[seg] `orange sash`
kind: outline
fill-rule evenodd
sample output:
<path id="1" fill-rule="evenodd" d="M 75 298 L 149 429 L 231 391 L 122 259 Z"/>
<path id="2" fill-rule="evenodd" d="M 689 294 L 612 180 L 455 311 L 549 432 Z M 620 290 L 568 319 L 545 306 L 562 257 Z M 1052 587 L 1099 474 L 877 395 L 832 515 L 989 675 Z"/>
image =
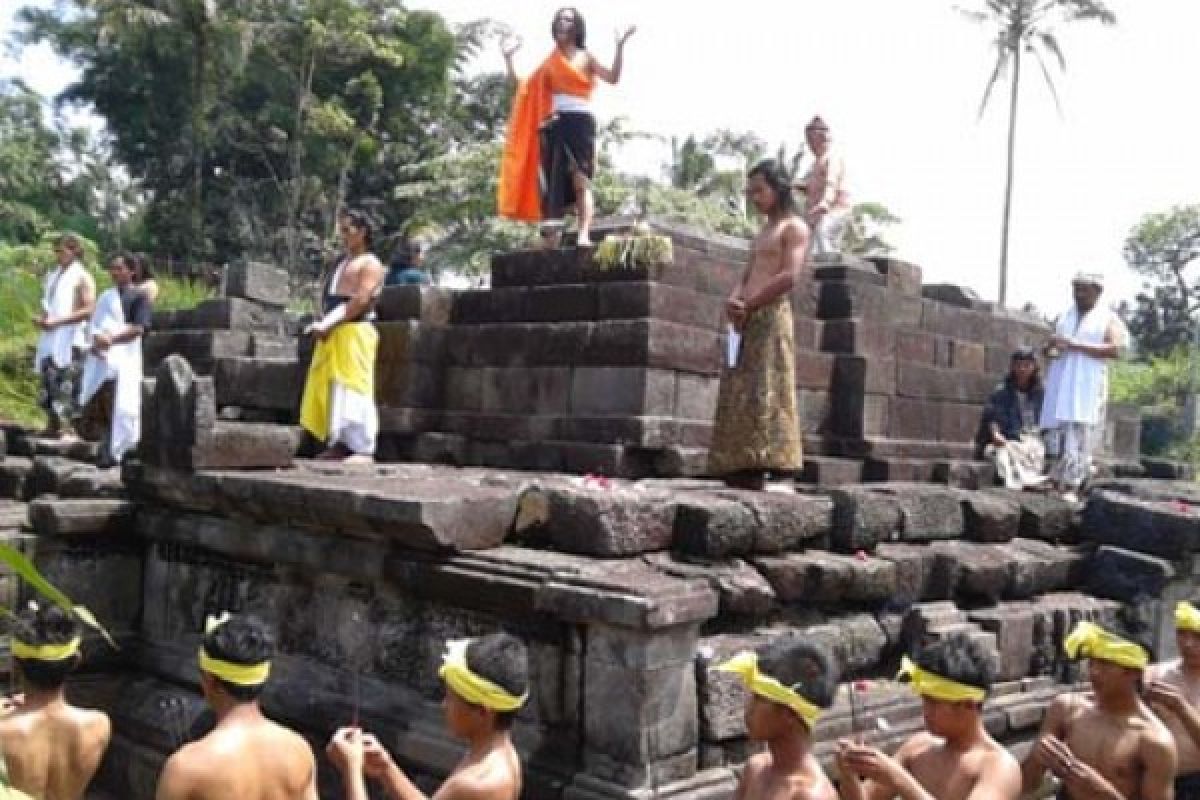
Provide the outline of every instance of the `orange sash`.
<path id="1" fill-rule="evenodd" d="M 542 65 L 524 81 L 519 84 L 514 98 L 501 165 L 497 191 L 497 208 L 500 215 L 511 219 L 534 222 L 541 220 L 541 201 L 539 184 L 540 154 L 539 127 L 552 112 L 553 95 L 557 93 L 589 98 L 594 86 L 593 78 L 579 70 L 556 48 Z"/>

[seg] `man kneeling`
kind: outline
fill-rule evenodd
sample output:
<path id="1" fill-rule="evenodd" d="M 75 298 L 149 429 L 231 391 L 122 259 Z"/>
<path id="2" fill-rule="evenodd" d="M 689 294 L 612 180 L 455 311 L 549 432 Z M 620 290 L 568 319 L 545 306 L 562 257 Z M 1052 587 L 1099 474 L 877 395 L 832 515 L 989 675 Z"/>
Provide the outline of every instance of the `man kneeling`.
<path id="1" fill-rule="evenodd" d="M 1021 771 L 1015 759 L 989 735 L 983 724 L 983 703 L 993 682 L 994 671 L 986 654 L 977 642 L 962 634 L 947 636 L 918 652 L 914 662 L 905 657 L 900 675 L 921 698 L 926 731 L 913 735 L 892 758 L 875 749 L 846 740 L 839 741 L 837 759 L 840 776 L 839 787 L 843 800 L 930 800 L 1017 800 L 1021 791 Z"/>
<path id="2" fill-rule="evenodd" d="M 72 707 L 64 698 L 64 683 L 80 662 L 81 631 L 77 620 L 58 607 L 39 608 L 35 606 L 15 616 L 11 649 L 16 669 L 24 687 L 24 698 L 9 715 L 0 720 L 0 750 L 10 786 L 40 800 L 81 800 L 99 765 L 110 741 L 111 727 L 108 717 L 102 712 Z"/>
<path id="3" fill-rule="evenodd" d="M 468 752 L 436 793 L 435 798 L 462 800 L 517 800 L 521 793 L 522 773 L 519 756 L 508 733 L 517 713 L 528 697 L 528 673 L 526 649 L 518 639 L 506 634 L 494 634 L 477 639 L 450 642 L 439 674 L 447 687 L 443 704 L 447 727 L 454 736 L 468 742 Z M 364 773 L 380 781 L 392 800 L 426 800 L 426 795 L 409 780 L 374 736 L 353 728 L 341 728 L 334 734 L 327 752 L 343 776 L 345 800 L 368 800 Z"/>
<path id="4" fill-rule="evenodd" d="M 1176 771 L 1177 751 L 1170 732 L 1140 698 L 1142 677 L 1151 657 L 1148 645 L 1111 634 L 1090 622 L 1080 622 L 1063 643 L 1069 658 L 1086 658 L 1091 693 L 1070 693 L 1057 696 L 1045 715 L 1038 741 L 1023 763 L 1025 787 L 1031 790 L 1039 786 L 1047 769 L 1059 778 L 1064 786 L 1059 796 L 1068 800 L 1169 800 Z"/>
<path id="5" fill-rule="evenodd" d="M 217 717 L 216 729 L 200 740 L 185 746 L 168 759 L 158 784 L 156 800 L 317 800 L 315 760 L 307 742 L 297 734 L 267 719 L 260 710 L 259 697 L 268 679 L 275 646 L 274 637 L 264 624 L 251 616 L 225 614 L 218 618 L 210 618 L 199 654 L 202 693 Z"/>
<path id="6" fill-rule="evenodd" d="M 832 704 L 837 685 L 836 671 L 828 654 L 812 644 L 793 638 L 772 643 L 761 650 L 761 654 L 743 652 L 716 669 L 738 674 L 749 691 L 745 712 L 746 733 L 752 741 L 766 743 L 767 751 L 747 760 L 734 800 L 835 800 L 837 794 L 812 752 L 815 725 L 822 712 Z"/>

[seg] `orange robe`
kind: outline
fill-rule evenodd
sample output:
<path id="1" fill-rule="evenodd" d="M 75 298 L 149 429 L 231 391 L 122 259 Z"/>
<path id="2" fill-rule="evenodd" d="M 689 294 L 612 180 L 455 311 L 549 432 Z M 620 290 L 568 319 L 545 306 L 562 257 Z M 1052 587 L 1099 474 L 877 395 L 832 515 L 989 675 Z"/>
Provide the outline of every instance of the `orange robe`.
<path id="1" fill-rule="evenodd" d="M 568 94 L 589 99 L 594 86 L 593 78 L 578 69 L 556 48 L 542 65 L 518 86 L 509 123 L 497 189 L 497 209 L 501 216 L 517 220 L 535 222 L 542 218 L 539 173 L 541 161 L 539 127 L 552 114 L 553 94 Z"/>

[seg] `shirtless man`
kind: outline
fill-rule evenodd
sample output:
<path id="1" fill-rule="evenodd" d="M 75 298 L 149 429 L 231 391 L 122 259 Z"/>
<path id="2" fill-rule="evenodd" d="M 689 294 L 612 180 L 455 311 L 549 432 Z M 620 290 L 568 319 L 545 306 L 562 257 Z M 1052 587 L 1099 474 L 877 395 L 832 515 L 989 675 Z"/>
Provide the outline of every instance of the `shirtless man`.
<path id="1" fill-rule="evenodd" d="M 989 659 L 978 643 L 963 634 L 949 635 L 921 650 L 912 662 L 906 658 L 900 673 L 922 699 L 926 732 L 915 734 L 891 758 L 878 750 L 844 739 L 838 743 L 841 800 L 1017 800 L 1021 791 L 1021 770 L 1015 758 L 989 735 L 983 723 L 983 703 L 995 677 Z"/>
<path id="2" fill-rule="evenodd" d="M 735 800 L 836 800 L 837 794 L 813 753 L 813 730 L 821 712 L 832 704 L 837 685 L 836 669 L 826 651 L 798 638 L 784 638 L 767 645 L 759 653 L 743 652 L 716 669 L 738 674 L 749 691 L 745 712 L 747 735 L 751 741 L 766 744 L 767 750 L 747 760 L 735 794 Z"/>
<path id="3" fill-rule="evenodd" d="M 64 696 L 64 682 L 80 661 L 81 628 L 74 618 L 57 607 L 33 607 L 17 614 L 14 621 L 11 650 L 16 669 L 24 686 L 24 695 L 0 721 L 0 752 L 12 787 L 40 800 L 81 800 L 107 749 L 111 732 L 110 721 L 104 713 L 70 706 Z"/>
<path id="4" fill-rule="evenodd" d="M 1080 622 L 1064 643 L 1069 658 L 1087 658 L 1091 693 L 1070 693 L 1057 696 L 1045 715 L 1039 739 L 1022 765 L 1026 790 L 1039 787 L 1047 769 L 1064 783 L 1059 796 L 1068 800 L 1170 800 L 1176 768 L 1176 749 L 1170 732 L 1143 702 L 1139 693 L 1144 670 L 1150 661 L 1150 649 L 1143 644 L 1116 636 L 1089 622 Z"/>
<path id="5" fill-rule="evenodd" d="M 273 634 L 258 620 L 250 616 L 225 614 L 209 619 L 199 656 L 201 689 L 217 720 L 215 729 L 200 740 L 184 746 L 167 760 L 160 778 L 155 798 L 162 800 L 317 800 L 315 757 L 304 738 L 268 719 L 260 711 L 259 696 L 268 678 L 275 646 Z"/>
<path id="6" fill-rule="evenodd" d="M 842 156 L 831 147 L 830 127 L 817 115 L 805 128 L 806 142 L 816 158 L 804 180 L 796 186 L 806 194 L 805 219 L 813 233 L 813 256 L 835 255 L 840 251 L 844 232 L 851 213 L 851 205 L 845 183 L 845 165 Z"/>
<path id="7" fill-rule="evenodd" d="M 322 318 L 306 330 L 318 340 L 310 366 L 303 395 L 300 424 L 318 440 L 326 444 L 326 450 L 317 458 L 325 460 L 371 460 L 374 454 L 378 425 L 374 381 L 378 334 L 373 324 L 373 307 L 383 283 L 385 271 L 377 257 L 370 251 L 372 230 L 369 218 L 360 211 L 345 211 L 338 223 L 346 254 L 324 288 L 322 296 Z"/>
<path id="8" fill-rule="evenodd" d="M 1178 753 L 1177 775 L 1174 785 L 1174 800 L 1200 800 L 1200 610 L 1192 603 L 1183 602 L 1177 605 L 1175 614 L 1177 647 L 1181 657 L 1170 662 L 1159 663 L 1150 668 L 1143 697 L 1158 714 L 1173 735 Z"/>
<path id="9" fill-rule="evenodd" d="M 450 642 L 439 673 L 446 686 L 443 708 L 449 732 L 469 745 L 467 753 L 433 796 L 437 800 L 519 800 L 522 783 L 520 758 L 510 738 L 510 727 L 528 695 L 527 653 L 521 641 L 507 634 L 494 634 L 477 639 Z M 380 782 L 390 800 L 428 800 L 427 796 L 412 783 L 374 736 L 355 728 L 340 728 L 334 735 L 326 752 L 342 775 L 345 800 L 368 800 L 364 773 Z"/>
<path id="10" fill-rule="evenodd" d="M 736 358 L 726 360 L 721 374 L 708 471 L 734 487 L 762 489 L 769 473 L 792 474 L 802 467 L 802 451 L 795 392 L 794 334 L 789 296 L 804 267 L 809 239 L 809 229 L 797 214 L 787 172 L 774 160 L 766 160 L 753 167 L 748 174 L 747 194 L 755 207 L 767 220 L 753 242 L 745 273 L 728 298 L 725 311 L 732 339 L 740 343 L 727 351 L 737 350 Z"/>

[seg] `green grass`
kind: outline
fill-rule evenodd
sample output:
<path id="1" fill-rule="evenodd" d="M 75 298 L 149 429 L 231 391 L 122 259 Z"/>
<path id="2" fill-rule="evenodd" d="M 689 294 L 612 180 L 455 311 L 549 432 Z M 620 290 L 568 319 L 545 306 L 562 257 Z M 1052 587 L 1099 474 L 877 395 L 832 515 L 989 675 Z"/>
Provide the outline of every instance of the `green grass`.
<path id="1" fill-rule="evenodd" d="M 40 307 L 40 277 L 53 259 L 49 236 L 37 245 L 11 245 L 0 242 L 0 420 L 35 426 L 44 424 L 44 416 L 36 403 L 38 380 L 33 370 L 32 361 L 38 335 L 31 319 Z M 191 307 L 212 295 L 211 290 L 201 284 L 165 277 L 158 278 L 160 293 L 156 308 L 166 310 Z M 103 291 L 111 285 L 108 275 L 97 268 L 98 259 L 94 248 L 85 243 L 85 261 L 96 278 L 98 291 Z"/>

